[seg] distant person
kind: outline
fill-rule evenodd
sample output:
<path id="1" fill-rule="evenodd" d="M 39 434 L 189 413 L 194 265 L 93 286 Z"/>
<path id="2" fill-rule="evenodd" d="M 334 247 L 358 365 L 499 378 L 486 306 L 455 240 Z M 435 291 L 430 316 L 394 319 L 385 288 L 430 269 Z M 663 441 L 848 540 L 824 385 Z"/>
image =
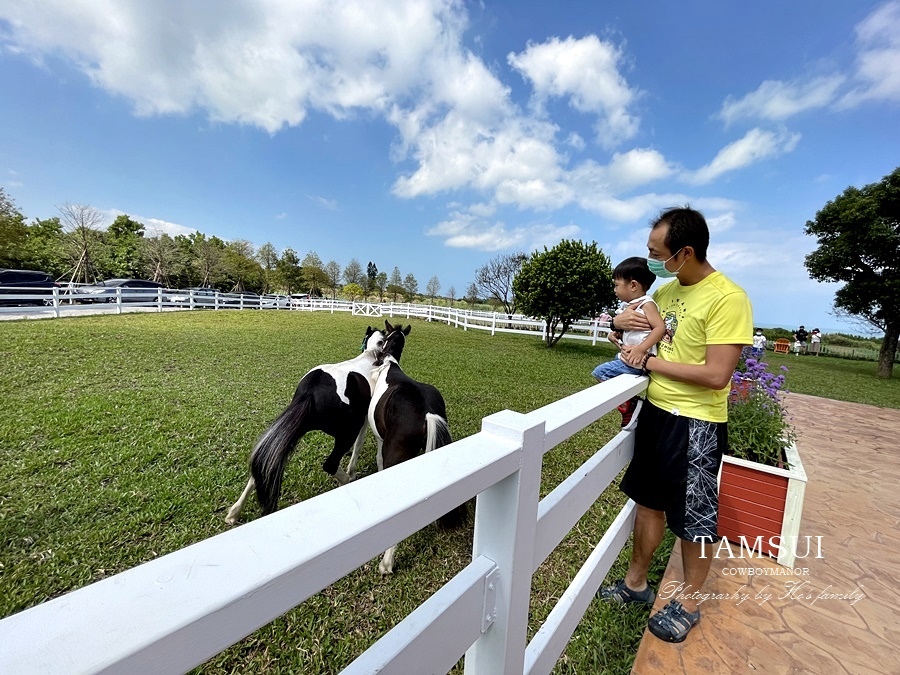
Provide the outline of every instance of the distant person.
<path id="1" fill-rule="evenodd" d="M 616 295 L 622 302 L 622 306 L 616 311 L 618 315 L 627 308 L 632 308 L 639 314 L 645 316 L 650 326 L 649 330 L 626 330 L 620 333 L 614 331 L 609 333 L 608 339 L 619 348 L 619 354 L 613 359 L 597 366 L 591 374 L 599 383 L 621 374 L 643 375 L 643 368 L 631 366 L 626 360 L 641 363 L 647 354 L 656 355 L 656 345 L 665 333 L 666 327 L 655 301 L 647 294 L 657 276 L 649 270 L 646 257 L 630 257 L 619 263 L 613 271 L 614 289 Z M 636 423 L 642 400 L 635 396 L 618 407 L 619 411 L 622 415 L 622 429 L 632 429 Z"/>
<path id="2" fill-rule="evenodd" d="M 753 343 L 751 348 L 751 352 L 754 358 L 758 359 L 763 356 L 767 343 L 767 339 L 761 329 L 757 328 L 753 337 Z"/>
<path id="3" fill-rule="evenodd" d="M 807 349 L 807 343 L 809 335 L 802 324 L 794 335 L 795 345 L 795 354 L 806 353 Z"/>
<path id="4" fill-rule="evenodd" d="M 608 327 L 612 318 L 612 317 L 608 312 L 604 310 L 598 317 L 599 325 L 601 326 Z"/>
<path id="5" fill-rule="evenodd" d="M 810 352 L 816 356 L 818 356 L 820 352 L 821 344 L 821 334 L 818 328 L 814 328 L 810 336 Z"/>

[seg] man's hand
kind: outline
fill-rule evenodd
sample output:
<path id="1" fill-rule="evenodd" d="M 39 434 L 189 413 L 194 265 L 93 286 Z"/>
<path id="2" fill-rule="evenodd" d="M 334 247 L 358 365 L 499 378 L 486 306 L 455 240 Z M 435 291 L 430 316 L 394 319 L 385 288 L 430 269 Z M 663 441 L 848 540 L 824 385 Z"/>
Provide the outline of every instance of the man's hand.
<path id="1" fill-rule="evenodd" d="M 650 323 L 645 315 L 636 311 L 630 304 L 624 311 L 616 316 L 614 320 L 616 329 L 619 330 L 627 330 L 648 331 L 652 328 Z"/>

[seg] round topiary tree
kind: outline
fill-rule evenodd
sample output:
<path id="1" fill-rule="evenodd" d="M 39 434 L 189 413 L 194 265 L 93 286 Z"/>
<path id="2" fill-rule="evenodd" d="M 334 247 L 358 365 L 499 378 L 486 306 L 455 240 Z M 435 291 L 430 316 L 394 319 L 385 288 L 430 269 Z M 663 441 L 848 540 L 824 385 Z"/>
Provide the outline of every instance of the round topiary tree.
<path id="1" fill-rule="evenodd" d="M 565 334 L 573 322 L 580 318 L 594 316 L 604 308 L 616 304 L 613 288 L 612 271 L 609 257 L 599 250 L 596 243 L 586 244 L 580 241 L 563 240 L 549 251 L 545 246 L 543 252 L 534 252 L 525 262 L 514 280 L 513 287 L 517 306 L 524 314 L 544 320 L 546 328 L 546 347 L 552 347 Z"/>

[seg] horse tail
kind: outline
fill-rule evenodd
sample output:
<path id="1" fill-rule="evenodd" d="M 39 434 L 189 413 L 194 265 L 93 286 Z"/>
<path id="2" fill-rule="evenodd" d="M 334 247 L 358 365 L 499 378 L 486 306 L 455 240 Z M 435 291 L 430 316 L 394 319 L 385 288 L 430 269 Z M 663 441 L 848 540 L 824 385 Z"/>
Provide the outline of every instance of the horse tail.
<path id="1" fill-rule="evenodd" d="M 311 408 L 309 397 L 293 400 L 289 405 L 260 437 L 251 455 L 250 466 L 255 483 L 257 498 L 265 515 L 277 510 L 283 475 L 288 457 L 307 430 L 304 425 Z"/>
<path id="2" fill-rule="evenodd" d="M 450 434 L 448 424 L 445 418 L 433 413 L 426 413 L 426 440 L 425 453 L 452 443 L 452 438 Z"/>
<path id="3" fill-rule="evenodd" d="M 446 419 L 437 414 L 426 413 L 426 427 L 427 431 L 425 451 L 428 452 L 452 443 L 452 439 Z M 468 515 L 467 503 L 463 503 L 441 517 L 438 522 L 444 529 L 453 529 L 461 526 L 467 521 Z"/>

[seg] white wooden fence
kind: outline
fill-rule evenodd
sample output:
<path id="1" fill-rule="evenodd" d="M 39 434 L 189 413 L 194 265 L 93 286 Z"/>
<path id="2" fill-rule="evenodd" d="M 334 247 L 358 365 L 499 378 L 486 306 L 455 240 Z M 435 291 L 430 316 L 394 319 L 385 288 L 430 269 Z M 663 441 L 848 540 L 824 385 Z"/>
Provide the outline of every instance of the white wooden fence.
<path id="1" fill-rule="evenodd" d="M 468 675 L 533 674 L 550 672 L 630 533 L 634 506 L 630 500 L 592 552 L 531 642 L 526 645 L 526 628 L 532 575 L 631 458 L 634 432 L 621 432 L 543 499 L 539 500 L 542 455 L 646 387 L 647 378 L 627 375 L 609 380 L 527 414 L 503 411 L 483 419 L 481 432 L 428 454 L 223 533 L 0 621 L 0 673 L 179 673 L 199 665 L 470 498 L 477 496 L 472 562 L 343 671 L 350 674 L 447 672 L 464 655 Z"/>
<path id="2" fill-rule="evenodd" d="M 178 291 L 170 289 L 151 289 L 144 291 L 128 291 L 124 297 L 120 288 L 103 303 L 78 304 L 85 301 L 84 297 L 71 294 L 67 288 L 54 288 L 52 295 L 20 295 L 0 296 L 17 300 L 47 300 L 47 306 L 15 307 L 0 307 L 0 317 L 58 318 L 85 314 L 138 312 L 175 310 L 270 309 L 309 311 L 346 312 L 361 316 L 399 318 L 415 318 L 431 321 L 439 321 L 467 330 L 483 330 L 492 333 L 512 333 L 544 338 L 547 329 L 542 321 L 518 314 L 510 315 L 494 312 L 475 311 L 441 306 L 406 303 L 375 303 L 322 299 L 299 300 L 287 308 L 266 307 L 269 297 L 218 292 L 213 296 L 198 295 L 191 291 Z M 593 321 L 583 320 L 575 323 L 563 337 L 567 339 L 590 340 L 593 345 L 599 340 L 605 340 L 609 330 L 608 326 Z M 172 297 L 188 298 L 177 302 Z"/>

